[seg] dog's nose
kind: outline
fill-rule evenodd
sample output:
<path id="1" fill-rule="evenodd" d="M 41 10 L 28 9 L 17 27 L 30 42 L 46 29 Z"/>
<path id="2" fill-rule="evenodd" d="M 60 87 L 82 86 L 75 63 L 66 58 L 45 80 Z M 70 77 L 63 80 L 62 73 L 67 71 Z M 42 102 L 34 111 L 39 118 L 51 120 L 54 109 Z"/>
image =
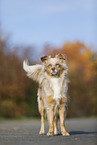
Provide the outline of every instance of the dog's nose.
<path id="1" fill-rule="evenodd" d="M 52 69 L 53 72 L 55 69 L 55 67 L 50 68 Z"/>

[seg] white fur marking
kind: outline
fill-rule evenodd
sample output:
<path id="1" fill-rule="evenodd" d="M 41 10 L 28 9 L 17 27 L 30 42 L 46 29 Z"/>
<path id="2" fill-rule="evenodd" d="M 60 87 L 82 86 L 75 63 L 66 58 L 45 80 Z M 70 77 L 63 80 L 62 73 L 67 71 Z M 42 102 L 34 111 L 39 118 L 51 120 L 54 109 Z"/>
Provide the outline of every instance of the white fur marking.
<path id="1" fill-rule="evenodd" d="M 54 93 L 54 97 L 53 97 L 56 101 L 62 96 L 60 95 L 61 93 L 62 81 L 61 83 L 60 78 L 53 78 L 51 79 L 51 83 Z"/>

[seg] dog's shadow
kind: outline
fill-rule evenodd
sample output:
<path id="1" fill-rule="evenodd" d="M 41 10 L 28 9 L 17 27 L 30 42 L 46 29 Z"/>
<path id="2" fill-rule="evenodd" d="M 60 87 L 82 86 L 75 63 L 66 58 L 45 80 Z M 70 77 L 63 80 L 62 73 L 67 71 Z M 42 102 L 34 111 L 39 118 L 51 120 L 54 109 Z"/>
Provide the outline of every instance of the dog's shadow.
<path id="1" fill-rule="evenodd" d="M 97 132 L 91 132 L 79 131 L 69 131 L 68 134 L 69 132 L 70 136 L 77 135 L 93 135 L 97 134 Z M 59 131 L 59 134 L 53 136 L 58 136 L 62 135 L 61 131 Z M 43 135 L 48 135 L 46 133 Z"/>
<path id="2" fill-rule="evenodd" d="M 69 131 L 68 134 L 69 132 L 70 136 L 77 135 L 92 135 L 97 134 L 97 132 L 91 132 L 79 131 Z M 55 136 L 57 136 L 60 135 L 58 136 L 62 135 L 60 131 L 58 135 Z"/>
<path id="3" fill-rule="evenodd" d="M 69 134 L 72 135 L 86 135 L 84 134 L 88 135 L 93 134 L 97 134 L 97 132 L 91 132 L 79 131 L 70 131 Z"/>

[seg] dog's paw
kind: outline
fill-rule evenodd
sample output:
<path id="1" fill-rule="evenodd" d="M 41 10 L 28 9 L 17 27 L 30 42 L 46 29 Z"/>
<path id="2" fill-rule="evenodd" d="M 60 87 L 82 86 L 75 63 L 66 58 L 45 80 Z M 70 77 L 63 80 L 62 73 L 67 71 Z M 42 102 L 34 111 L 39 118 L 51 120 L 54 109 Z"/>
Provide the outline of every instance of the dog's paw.
<path id="1" fill-rule="evenodd" d="M 45 132 L 40 130 L 39 135 L 44 135 L 45 133 Z"/>
<path id="2" fill-rule="evenodd" d="M 54 131 L 54 135 L 58 135 L 59 133 L 59 131 Z"/>
<path id="3" fill-rule="evenodd" d="M 70 134 L 69 133 L 65 131 L 66 132 L 62 132 L 62 136 L 70 136 Z"/>
<path id="4" fill-rule="evenodd" d="M 52 132 L 48 132 L 47 135 L 48 136 L 53 136 L 53 133 Z"/>

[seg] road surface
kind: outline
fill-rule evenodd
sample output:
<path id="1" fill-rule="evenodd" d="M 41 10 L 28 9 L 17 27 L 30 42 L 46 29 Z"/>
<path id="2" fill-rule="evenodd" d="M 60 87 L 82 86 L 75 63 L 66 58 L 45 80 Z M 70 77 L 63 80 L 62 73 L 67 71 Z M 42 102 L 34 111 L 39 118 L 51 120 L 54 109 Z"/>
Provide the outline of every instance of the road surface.
<path id="1" fill-rule="evenodd" d="M 65 125 L 66 123 L 66 129 L 70 134 L 70 136 L 64 137 L 60 134 L 56 136 L 47 137 L 45 133 L 45 135 L 40 135 L 38 134 L 40 127 L 40 120 L 29 120 L 11 121 L 0 121 L 0 145 L 97 145 L 97 118 L 90 118 L 88 119 L 67 119 Z M 47 134 L 48 128 L 48 124 L 46 121 L 45 125 L 46 127 L 45 131 Z M 58 125 L 59 127 L 59 122 Z"/>

